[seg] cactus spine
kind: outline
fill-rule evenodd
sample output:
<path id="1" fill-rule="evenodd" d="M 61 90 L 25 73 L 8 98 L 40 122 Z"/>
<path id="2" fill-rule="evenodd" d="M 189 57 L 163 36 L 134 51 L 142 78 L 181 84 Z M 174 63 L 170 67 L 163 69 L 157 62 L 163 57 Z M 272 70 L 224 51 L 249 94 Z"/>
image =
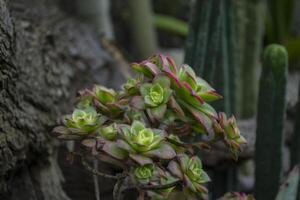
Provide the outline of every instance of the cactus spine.
<path id="1" fill-rule="evenodd" d="M 287 76 L 288 60 L 288 56 L 284 47 L 275 44 L 273 45 L 269 45 L 265 50 L 263 54 L 263 63 L 262 72 L 260 80 L 259 96 L 257 120 L 256 147 L 256 153 L 255 158 L 256 162 L 255 185 L 255 191 L 257 200 L 275 199 L 280 183 L 282 172 L 282 159 L 283 137 L 283 127 L 285 107 L 286 80 Z"/>

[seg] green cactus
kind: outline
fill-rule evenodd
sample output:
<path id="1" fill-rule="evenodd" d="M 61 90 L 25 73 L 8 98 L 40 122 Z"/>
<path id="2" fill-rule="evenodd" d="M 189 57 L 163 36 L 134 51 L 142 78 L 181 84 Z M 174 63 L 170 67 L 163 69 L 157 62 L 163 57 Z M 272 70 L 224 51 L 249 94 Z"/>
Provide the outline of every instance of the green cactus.
<path id="1" fill-rule="evenodd" d="M 221 26 L 221 32 L 219 36 L 219 45 L 217 48 L 219 49 L 218 54 L 217 63 L 217 67 L 215 70 L 214 78 L 214 82 L 213 84 L 215 88 L 219 91 L 221 95 L 223 95 L 226 100 L 218 102 L 216 106 L 217 110 L 224 110 L 227 114 L 232 113 L 231 108 L 230 96 L 230 92 L 234 92 L 230 86 L 229 82 L 232 77 L 228 77 L 232 74 L 229 74 L 229 49 L 229 39 L 230 37 L 228 33 L 228 23 L 226 18 L 227 18 L 228 11 L 227 2 L 223 1 L 219 2 L 221 9 L 220 16 Z"/>
<path id="2" fill-rule="evenodd" d="M 288 64 L 288 55 L 286 49 L 279 45 L 274 44 L 268 46 L 263 53 L 263 65 L 260 83 L 259 100 L 258 107 L 257 122 L 256 145 L 256 153 L 255 157 L 256 161 L 256 171 L 255 178 L 256 176 L 255 191 L 257 200 L 274 199 L 276 195 L 282 174 L 282 159 L 283 137 L 283 128 L 285 108 L 285 103 L 286 83 Z"/>
<path id="3" fill-rule="evenodd" d="M 299 166 L 296 166 L 290 173 L 286 181 L 282 184 L 278 193 L 275 200 L 296 200 L 297 198 L 297 193 L 299 182 L 299 175 L 300 177 L 299 170 Z"/>
<path id="4" fill-rule="evenodd" d="M 222 1 L 218 0 L 206 1 L 200 1 L 198 0 L 193 7 L 188 37 L 187 39 L 186 48 L 185 62 L 194 68 L 195 72 L 217 88 L 218 90 L 225 98 L 228 97 L 228 100 L 222 102 L 218 107 L 230 114 L 229 84 L 228 63 L 229 59 L 227 54 L 228 50 L 227 29 L 225 16 L 226 4 Z"/>
<path id="5" fill-rule="evenodd" d="M 300 102 L 298 99 L 297 111 L 297 116 L 294 129 L 294 133 L 292 141 L 291 152 L 291 164 L 294 165 L 298 164 L 300 161 L 300 127 Z M 300 94 L 300 86 L 299 89 L 298 98 L 299 100 Z"/>
<path id="6" fill-rule="evenodd" d="M 230 53 L 230 61 L 229 66 L 231 70 L 230 74 L 232 74 L 230 85 L 231 88 L 234 88 L 235 92 L 232 92 L 230 98 L 231 98 L 230 102 L 232 102 L 233 108 L 233 113 L 239 116 L 241 112 L 242 106 L 242 77 L 242 71 L 243 61 L 245 54 L 244 55 L 245 43 L 245 33 L 247 18 L 246 20 L 246 16 L 247 0 L 241 0 L 237 1 L 235 0 L 229 0 L 228 5 L 229 3 L 229 11 L 228 22 L 230 29 L 229 35 L 231 36 L 230 46 L 231 46 L 229 53 Z"/>
<path id="7" fill-rule="evenodd" d="M 189 26 L 189 30 L 188 37 L 186 43 L 185 63 L 191 66 L 194 66 L 197 74 L 200 75 L 204 65 L 206 50 L 206 45 L 208 40 L 209 30 L 208 28 L 210 23 L 210 16 L 212 1 L 206 0 L 202 1 L 196 0 L 198 1 L 193 2 L 191 7 L 193 8 L 192 11 L 191 18 Z M 196 58 L 198 65 L 196 67 Z"/>
<path id="8" fill-rule="evenodd" d="M 291 165 L 293 166 L 299 163 L 300 163 L 300 127 L 300 102 L 298 99 L 297 111 L 297 115 L 294 127 L 294 132 L 291 145 L 291 151 L 290 149 L 291 155 Z M 300 185 L 299 183 L 298 190 L 298 199 L 296 200 L 300 200 Z M 298 98 L 299 100 L 300 98 L 300 88 L 299 86 Z"/>
<path id="9" fill-rule="evenodd" d="M 264 27 L 264 20 L 265 6 L 265 0 L 252 0 L 250 1 L 246 1 L 246 16 L 247 22 L 245 25 L 245 32 L 243 37 L 245 41 L 243 49 L 243 59 L 241 67 L 242 67 L 242 103 L 241 116 L 245 118 L 252 117 L 254 116 L 256 107 L 257 88 L 257 75 L 260 63 L 259 62 L 260 52 L 262 44 L 262 40 Z"/>
<path id="10" fill-rule="evenodd" d="M 228 114 L 235 113 L 236 92 L 235 91 L 237 79 L 236 78 L 236 71 L 234 45 L 235 38 L 232 33 L 235 29 L 235 18 L 233 18 L 232 13 L 233 9 L 230 0 L 225 1 L 219 0 L 204 1 L 197 0 L 193 7 L 188 38 L 187 37 L 185 62 L 192 66 L 197 74 L 204 78 L 216 88 L 224 98 L 224 100 L 214 103 L 214 106 L 219 110 L 223 110 Z M 235 169 L 230 169 L 219 172 L 215 174 L 215 183 L 233 183 L 220 190 L 216 188 L 213 192 L 213 196 L 218 197 L 228 189 L 230 190 L 234 189 L 235 181 L 236 183 L 235 176 L 230 176 L 235 174 Z"/>

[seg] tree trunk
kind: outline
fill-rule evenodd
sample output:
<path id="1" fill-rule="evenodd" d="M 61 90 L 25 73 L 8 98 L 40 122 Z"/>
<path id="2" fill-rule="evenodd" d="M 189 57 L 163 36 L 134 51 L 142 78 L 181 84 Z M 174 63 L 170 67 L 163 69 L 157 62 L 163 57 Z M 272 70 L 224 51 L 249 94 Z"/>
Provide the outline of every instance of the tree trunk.
<path id="1" fill-rule="evenodd" d="M 61 184 L 62 174 L 56 161 L 57 148 L 53 148 L 55 143 L 49 135 L 59 116 L 65 113 L 69 113 L 77 90 L 89 86 L 94 83 L 108 84 L 108 81 L 117 80 L 116 75 L 112 77 L 111 72 L 115 71 L 106 64 L 111 61 L 111 56 L 103 49 L 90 27 L 86 26 L 65 12 L 63 8 L 70 8 L 73 1 L 66 5 L 66 1 L 52 0 L 0 0 L 0 199 L 9 200 L 65 200 L 70 199 L 63 190 Z"/>

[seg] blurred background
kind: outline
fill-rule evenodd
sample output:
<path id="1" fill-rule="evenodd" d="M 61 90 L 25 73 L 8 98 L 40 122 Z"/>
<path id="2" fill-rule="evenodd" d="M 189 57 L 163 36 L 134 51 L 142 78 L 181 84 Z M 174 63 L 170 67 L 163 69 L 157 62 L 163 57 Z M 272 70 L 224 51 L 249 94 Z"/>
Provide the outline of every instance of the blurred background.
<path id="1" fill-rule="evenodd" d="M 300 1 L 294 0 L 84 0 L 0 0 L 0 126 L 0 199 L 10 200 L 25 199 L 50 199 L 95 200 L 112 199 L 113 181 L 94 177 L 76 160 L 72 163 L 65 157 L 74 148 L 72 143 L 59 144 L 48 136 L 59 115 L 71 112 L 77 91 L 97 83 L 117 89 L 131 75 L 129 63 L 142 61 L 154 54 L 160 53 L 173 57 L 178 67 L 185 62 L 193 67 L 197 73 L 211 84 L 225 98 L 214 105 L 217 109 L 236 116 L 242 133 L 249 142 L 235 163 L 220 147 L 208 154 L 204 153 L 200 155 L 212 179 L 209 187 L 211 199 L 217 199 L 230 190 L 254 194 L 258 200 L 273 200 L 280 191 L 287 192 L 279 186 L 286 180 L 293 187 L 289 188 L 291 200 L 300 200 L 300 194 L 297 190 L 299 179 L 299 169 L 294 167 L 300 162 L 300 106 L 298 106 L 300 57 Z M 269 61 L 262 56 L 265 48 L 271 44 L 280 44 L 288 51 L 288 58 L 283 71 L 276 70 L 276 55 L 274 67 L 269 68 Z M 95 167 L 108 172 L 115 171 L 106 165 L 97 163 Z M 293 167 L 292 176 L 295 180 L 286 179 Z"/>

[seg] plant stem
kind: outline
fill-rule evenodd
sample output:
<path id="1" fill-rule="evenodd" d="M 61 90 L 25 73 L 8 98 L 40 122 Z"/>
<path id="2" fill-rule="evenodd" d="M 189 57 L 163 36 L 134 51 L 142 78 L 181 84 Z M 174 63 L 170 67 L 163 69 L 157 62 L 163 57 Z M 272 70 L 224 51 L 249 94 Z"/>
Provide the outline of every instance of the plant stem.
<path id="1" fill-rule="evenodd" d="M 98 177 L 95 173 L 93 176 L 93 177 L 95 192 L 95 194 L 96 200 L 100 200 L 100 195 L 99 182 Z M 94 169 L 98 171 L 98 160 L 94 160 Z"/>
<path id="2" fill-rule="evenodd" d="M 135 186 L 139 189 L 146 190 L 160 190 L 170 188 L 175 186 L 179 184 L 180 182 L 181 184 L 181 180 L 177 180 L 177 181 L 170 183 L 162 185 L 139 185 Z"/>
<path id="3" fill-rule="evenodd" d="M 91 172 L 96 175 L 99 176 L 106 178 L 115 179 L 119 179 L 119 177 L 117 176 L 106 174 L 98 171 L 92 167 L 82 158 L 81 157 L 81 162 L 84 167 Z"/>

